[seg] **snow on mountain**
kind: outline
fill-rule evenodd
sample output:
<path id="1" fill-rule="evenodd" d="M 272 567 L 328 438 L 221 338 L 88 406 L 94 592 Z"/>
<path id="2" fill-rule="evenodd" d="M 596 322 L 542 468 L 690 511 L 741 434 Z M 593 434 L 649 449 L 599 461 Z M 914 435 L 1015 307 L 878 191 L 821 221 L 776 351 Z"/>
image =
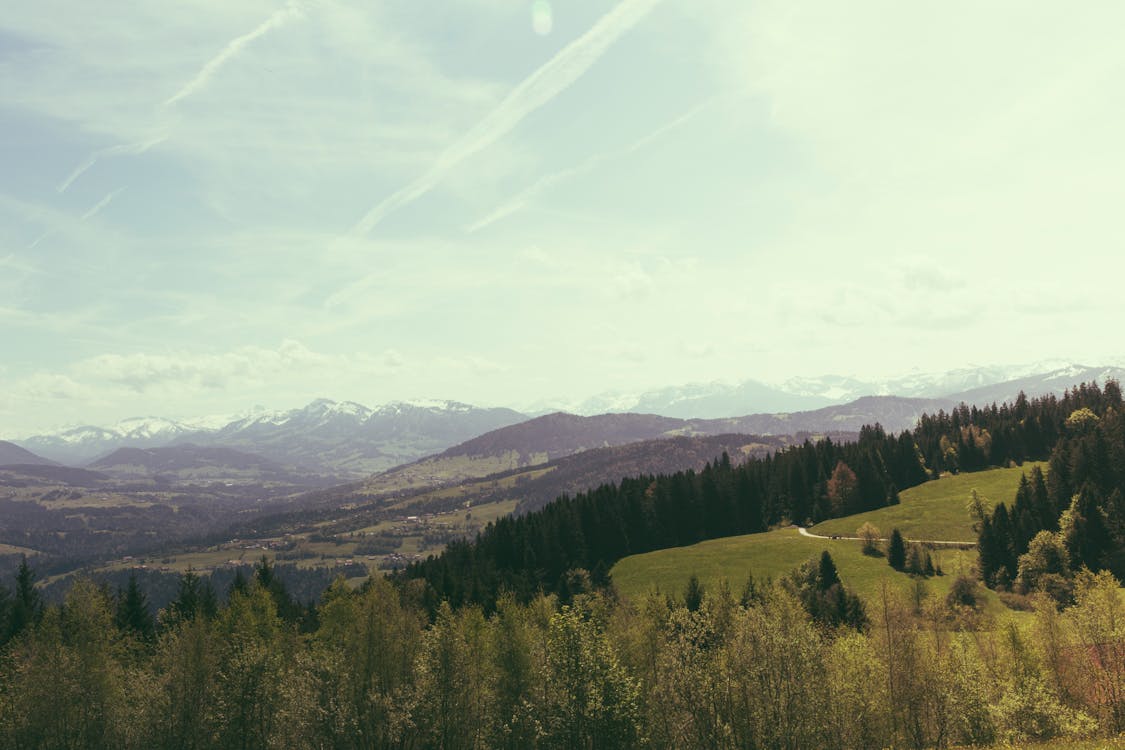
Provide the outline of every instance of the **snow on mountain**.
<path id="1" fill-rule="evenodd" d="M 880 379 L 867 379 L 844 375 L 798 376 L 776 384 L 750 380 L 735 384 L 722 382 L 694 383 L 664 388 L 637 395 L 608 392 L 577 403 L 571 409 L 558 402 L 556 408 L 582 415 L 621 412 L 638 412 L 685 418 L 716 418 L 761 413 L 807 411 L 851 402 L 866 396 L 892 396 L 927 399 L 958 398 L 962 395 L 991 404 L 991 395 L 1010 393 L 1013 399 L 1022 387 L 1030 396 L 1058 392 L 1081 381 L 1097 380 L 1101 382 L 1125 370 L 1113 367 L 1093 368 L 1057 360 L 1045 360 L 1027 364 L 1004 366 L 968 366 L 944 372 L 916 372 Z M 553 410 L 536 408 L 528 411 L 539 413 Z"/>

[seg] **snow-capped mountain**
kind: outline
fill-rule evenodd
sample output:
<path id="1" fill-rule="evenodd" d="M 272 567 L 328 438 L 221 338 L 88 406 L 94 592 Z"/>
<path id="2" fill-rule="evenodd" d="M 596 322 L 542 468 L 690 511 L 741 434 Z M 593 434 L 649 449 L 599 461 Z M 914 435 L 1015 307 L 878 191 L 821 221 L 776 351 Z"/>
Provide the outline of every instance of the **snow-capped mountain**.
<path id="1" fill-rule="evenodd" d="M 103 427 L 86 425 L 64 429 L 54 433 L 34 436 L 14 442 L 38 454 L 59 462 L 73 465 L 82 464 L 122 446 L 129 446 L 143 448 L 165 445 L 179 437 L 194 431 L 192 427 L 173 420 L 156 417 L 138 417 L 124 420 L 113 425 Z"/>
<path id="2" fill-rule="evenodd" d="M 784 413 L 815 410 L 828 406 L 848 403 L 867 396 L 897 396 L 905 398 L 938 399 L 984 404 L 1014 399 L 1022 389 L 1028 396 L 1057 394 L 1078 383 L 1125 377 L 1125 369 L 1111 366 L 1093 367 L 1057 361 L 1043 361 L 1032 364 L 1009 366 L 967 367 L 939 373 L 915 373 L 878 380 L 836 375 L 794 377 L 776 385 L 749 379 L 736 384 L 718 382 L 689 384 L 650 391 L 634 397 L 615 392 L 597 396 L 575 405 L 569 410 L 582 415 L 632 412 L 649 413 L 672 417 L 708 419 L 766 413 Z"/>
<path id="3" fill-rule="evenodd" d="M 131 418 L 106 427 L 81 426 L 15 441 L 20 445 L 50 459 L 74 465 L 84 464 L 124 447 L 153 448 L 190 443 L 201 446 L 224 446 L 260 455 L 284 465 L 343 478 L 358 477 L 437 452 L 481 434 L 526 419 L 524 414 L 508 409 L 484 409 L 452 401 L 394 402 L 373 409 L 351 401 L 338 402 L 322 398 L 296 410 L 270 411 L 260 408 L 228 418 L 207 417 L 187 420 L 175 420 L 156 417 Z"/>

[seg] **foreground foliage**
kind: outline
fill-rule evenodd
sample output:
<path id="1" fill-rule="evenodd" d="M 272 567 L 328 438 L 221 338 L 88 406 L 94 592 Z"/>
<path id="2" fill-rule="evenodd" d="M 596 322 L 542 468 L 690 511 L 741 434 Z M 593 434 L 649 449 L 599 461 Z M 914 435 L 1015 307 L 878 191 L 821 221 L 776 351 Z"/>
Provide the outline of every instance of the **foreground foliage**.
<path id="1" fill-rule="evenodd" d="M 284 597 L 264 566 L 218 609 L 182 604 L 162 612 L 156 635 L 122 615 L 139 604 L 127 590 L 116 598 L 88 581 L 75 585 L 63 606 L 43 608 L 3 649 L 0 661 L 0 747 L 11 748 L 834 748 L 932 747 L 1088 736 L 1122 731 L 1125 714 L 1125 608 L 1111 574 L 1078 574 L 1073 605 L 1060 611 L 1044 596 L 1028 628 L 1005 625 L 978 630 L 967 607 L 935 601 L 921 607 L 886 590 L 865 609 L 841 587 L 831 559 L 825 553 L 775 585 L 749 584 L 738 599 L 727 587 L 686 591 L 694 608 L 660 595 L 619 602 L 606 593 L 579 591 L 567 605 L 548 595 L 524 603 L 502 596 L 492 613 L 442 604 L 430 619 L 418 583 L 401 587 L 375 577 L 354 592 L 341 579 L 328 590 L 312 624 L 305 614 L 278 609 Z M 576 589 L 590 578 L 574 572 Z"/>

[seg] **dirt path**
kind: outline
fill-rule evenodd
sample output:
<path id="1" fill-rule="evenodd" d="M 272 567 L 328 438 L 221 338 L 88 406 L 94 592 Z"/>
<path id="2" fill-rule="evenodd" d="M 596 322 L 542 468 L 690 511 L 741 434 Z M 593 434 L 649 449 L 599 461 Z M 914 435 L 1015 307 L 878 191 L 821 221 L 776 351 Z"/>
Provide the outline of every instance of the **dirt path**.
<path id="1" fill-rule="evenodd" d="M 958 541 L 924 540 L 909 539 L 903 539 L 908 542 L 965 548 L 970 548 L 975 546 L 974 542 Z M 811 538 L 831 540 L 839 540 L 862 541 L 859 537 L 832 535 L 833 536 L 824 536 L 811 533 L 804 527 L 798 527 L 799 533 L 803 536 Z"/>

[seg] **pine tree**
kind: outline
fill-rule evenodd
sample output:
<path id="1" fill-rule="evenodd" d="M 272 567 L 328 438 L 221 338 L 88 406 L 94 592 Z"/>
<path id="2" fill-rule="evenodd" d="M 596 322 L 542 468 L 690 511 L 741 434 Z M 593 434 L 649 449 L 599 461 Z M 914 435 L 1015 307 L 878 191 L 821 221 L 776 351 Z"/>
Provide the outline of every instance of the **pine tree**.
<path id="1" fill-rule="evenodd" d="M 818 588 L 823 591 L 834 585 L 841 583 L 837 569 L 831 556 L 827 550 L 822 552 L 819 563 L 817 581 Z"/>
<path id="2" fill-rule="evenodd" d="M 140 640 L 151 640 L 155 630 L 153 618 L 149 608 L 147 597 L 141 590 L 134 573 L 131 573 L 125 591 L 118 594 L 118 601 L 116 615 L 116 624 L 120 630 L 132 634 Z"/>
<path id="3" fill-rule="evenodd" d="M 894 528 L 891 534 L 887 549 L 888 564 L 896 570 L 902 571 L 906 565 L 906 551 L 904 539 L 898 529 Z"/>
<path id="4" fill-rule="evenodd" d="M 9 615 L 7 641 L 15 637 L 40 620 L 43 608 L 39 592 L 35 586 L 35 576 L 28 563 L 25 554 L 17 571 L 15 592 Z"/>
<path id="5" fill-rule="evenodd" d="M 185 573 L 181 576 L 176 599 L 171 602 L 166 614 L 170 622 L 183 622 L 193 620 L 199 614 L 201 594 L 201 579 L 190 566 Z"/>
<path id="6" fill-rule="evenodd" d="M 696 575 L 692 574 L 685 589 L 684 598 L 685 607 L 690 611 L 698 611 L 702 604 L 705 593 L 704 588 Z"/>

